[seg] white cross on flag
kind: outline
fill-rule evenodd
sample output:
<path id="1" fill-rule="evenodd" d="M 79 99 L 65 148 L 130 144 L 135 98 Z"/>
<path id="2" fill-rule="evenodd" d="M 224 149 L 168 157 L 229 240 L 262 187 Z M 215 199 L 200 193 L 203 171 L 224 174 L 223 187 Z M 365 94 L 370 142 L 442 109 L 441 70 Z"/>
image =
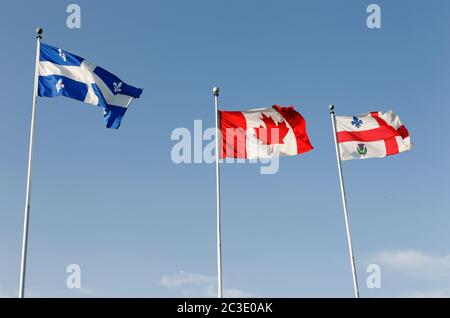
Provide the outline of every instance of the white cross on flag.
<path id="1" fill-rule="evenodd" d="M 363 114 L 356 116 L 336 116 L 336 121 L 337 137 L 340 149 L 341 160 L 377 158 L 393 155 L 405 151 L 410 150 L 413 145 L 410 140 L 409 132 L 402 123 L 399 117 L 391 111 L 385 113 L 381 112 L 374 112 Z"/>
<path id="2" fill-rule="evenodd" d="M 257 109 L 245 111 L 220 111 L 220 122 L 222 149 L 221 158 L 243 158 L 247 159 L 268 158 L 280 156 L 288 156 L 297 155 L 309 151 L 313 148 L 309 140 L 306 130 L 306 123 L 302 116 L 296 111 L 293 106 L 287 107 L 275 106 L 269 108 Z"/>

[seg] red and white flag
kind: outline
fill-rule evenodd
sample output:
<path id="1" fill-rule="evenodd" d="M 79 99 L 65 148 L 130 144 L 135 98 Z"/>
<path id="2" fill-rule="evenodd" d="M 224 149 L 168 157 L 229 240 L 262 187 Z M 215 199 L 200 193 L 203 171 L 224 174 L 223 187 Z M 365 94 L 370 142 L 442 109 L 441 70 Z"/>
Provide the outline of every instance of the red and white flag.
<path id="1" fill-rule="evenodd" d="M 306 129 L 306 123 L 302 116 L 296 111 L 293 106 L 287 107 L 275 106 L 269 108 L 248 110 L 243 112 L 239 111 L 220 111 L 220 122 L 222 151 L 221 158 L 243 158 L 248 159 L 267 158 L 286 155 L 297 155 L 313 149 L 308 137 Z"/>
<path id="2" fill-rule="evenodd" d="M 356 116 L 336 116 L 336 121 L 337 137 L 340 149 L 341 160 L 375 158 L 379 158 L 410 150 L 413 145 L 410 140 L 409 132 L 401 122 L 399 117 L 391 111 L 385 113 L 381 112 L 374 112 L 363 114 Z"/>

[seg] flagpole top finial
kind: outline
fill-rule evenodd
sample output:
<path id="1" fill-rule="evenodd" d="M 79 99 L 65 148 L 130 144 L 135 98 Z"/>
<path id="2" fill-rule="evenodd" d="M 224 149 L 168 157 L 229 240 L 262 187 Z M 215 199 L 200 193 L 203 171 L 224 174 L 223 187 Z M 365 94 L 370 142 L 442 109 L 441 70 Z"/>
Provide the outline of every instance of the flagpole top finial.
<path id="1" fill-rule="evenodd" d="M 213 89 L 213 92 L 214 96 L 218 96 L 220 91 L 219 87 L 215 86 Z"/>
<path id="2" fill-rule="evenodd" d="M 43 29 L 39 27 L 39 28 L 36 29 L 36 37 L 38 38 L 42 38 Z"/>
<path id="3" fill-rule="evenodd" d="M 330 113 L 334 113 L 334 105 L 330 104 L 332 105 L 329 105 L 329 109 Z"/>

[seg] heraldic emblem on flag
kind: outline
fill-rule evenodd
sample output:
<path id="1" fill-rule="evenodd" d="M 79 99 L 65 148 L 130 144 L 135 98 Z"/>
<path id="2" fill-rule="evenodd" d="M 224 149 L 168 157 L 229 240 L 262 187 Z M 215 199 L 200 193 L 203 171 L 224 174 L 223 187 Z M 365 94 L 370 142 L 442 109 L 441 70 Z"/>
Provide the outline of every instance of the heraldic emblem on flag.
<path id="1" fill-rule="evenodd" d="M 64 51 L 58 48 L 42 43 L 40 50 L 39 66 L 38 96 L 54 97 L 55 96 L 65 96 L 71 98 L 90 104 L 102 107 L 107 128 L 118 128 L 125 113 L 132 100 L 140 97 L 142 90 L 127 84 L 114 75 L 102 68 L 93 64 L 78 56 Z"/>
<path id="2" fill-rule="evenodd" d="M 408 131 L 402 123 L 399 117 L 391 111 L 385 113 L 381 112 L 373 112 L 356 116 L 336 116 L 336 121 L 337 137 L 340 149 L 341 160 L 377 158 L 393 155 L 411 149 L 412 145 Z"/>
<path id="3" fill-rule="evenodd" d="M 222 158 L 243 158 L 248 159 L 267 158 L 279 156 L 288 156 L 297 155 L 309 151 L 313 148 L 310 142 L 306 129 L 306 123 L 302 116 L 296 111 L 293 106 L 288 107 L 275 106 L 262 109 L 255 109 L 247 111 L 220 111 L 220 125 L 222 140 Z"/>

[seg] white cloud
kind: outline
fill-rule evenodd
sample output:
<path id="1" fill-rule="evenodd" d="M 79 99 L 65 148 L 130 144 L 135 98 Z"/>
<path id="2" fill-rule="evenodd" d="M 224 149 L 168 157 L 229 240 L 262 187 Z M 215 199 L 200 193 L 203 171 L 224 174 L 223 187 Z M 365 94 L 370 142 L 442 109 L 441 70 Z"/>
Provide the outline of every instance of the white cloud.
<path id="1" fill-rule="evenodd" d="M 49 298 L 56 297 L 79 298 L 91 298 L 104 297 L 106 296 L 102 293 L 93 289 L 84 287 L 78 288 L 66 288 L 62 291 L 56 293 L 56 295 L 54 291 L 45 290 L 45 291 L 35 289 L 35 288 L 31 286 L 26 289 L 25 294 L 25 298 Z"/>
<path id="2" fill-rule="evenodd" d="M 247 298 L 256 297 L 256 296 L 250 293 L 248 293 L 239 289 L 224 289 L 224 297 L 229 298 Z M 213 295 L 216 296 L 216 295 L 217 294 Z"/>
<path id="3" fill-rule="evenodd" d="M 427 291 L 423 291 L 407 293 L 406 293 L 400 296 L 402 297 L 411 298 L 450 298 L 450 289 L 448 288 L 442 288 L 444 289 L 439 289 Z"/>
<path id="4" fill-rule="evenodd" d="M 434 255 L 417 250 L 411 249 L 405 250 L 391 250 L 381 251 L 371 256 L 368 260 L 369 263 L 375 263 L 381 266 L 382 271 L 388 271 L 395 273 L 396 277 L 403 276 L 409 280 L 408 285 L 412 283 L 418 284 L 415 290 L 409 290 L 397 293 L 397 297 L 420 298 L 450 298 L 450 266 L 450 255 Z"/>
<path id="5" fill-rule="evenodd" d="M 382 267 L 416 279 L 420 279 L 428 281 L 435 281 L 440 282 L 445 281 L 450 282 L 450 255 L 445 255 L 441 256 L 437 255 L 432 255 L 416 250 L 408 249 L 410 250 L 402 250 L 382 251 L 375 254 L 370 258 L 369 262 L 380 264 Z"/>
<path id="6" fill-rule="evenodd" d="M 170 289 L 175 289 L 186 286 L 203 286 L 207 285 L 214 284 L 216 278 L 199 274 L 185 273 L 184 271 L 180 271 L 178 274 L 172 275 L 166 275 L 162 277 L 160 283 L 164 286 Z"/>
<path id="7" fill-rule="evenodd" d="M 216 277 L 193 273 L 188 273 L 181 271 L 174 275 L 165 275 L 160 279 L 159 284 L 164 287 L 168 288 L 170 290 L 178 292 L 185 297 L 217 297 L 217 290 Z M 223 292 L 224 297 L 229 298 L 242 298 L 257 297 L 253 294 L 239 289 L 227 289 L 225 288 Z"/>
<path id="8" fill-rule="evenodd" d="M 88 288 L 83 287 L 81 288 L 69 289 L 74 292 L 73 293 L 78 295 L 80 297 L 99 297 L 103 296 L 103 294 L 95 290 Z"/>

